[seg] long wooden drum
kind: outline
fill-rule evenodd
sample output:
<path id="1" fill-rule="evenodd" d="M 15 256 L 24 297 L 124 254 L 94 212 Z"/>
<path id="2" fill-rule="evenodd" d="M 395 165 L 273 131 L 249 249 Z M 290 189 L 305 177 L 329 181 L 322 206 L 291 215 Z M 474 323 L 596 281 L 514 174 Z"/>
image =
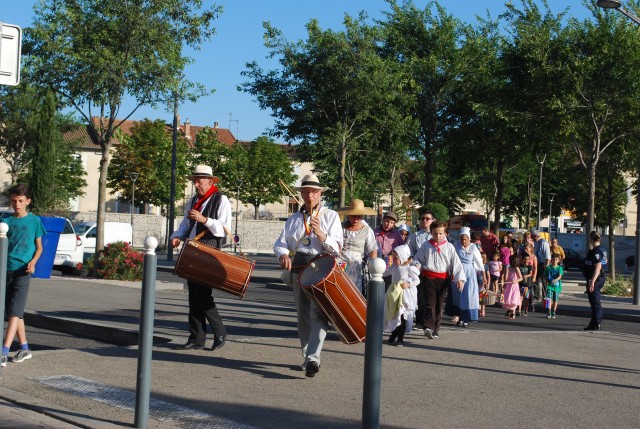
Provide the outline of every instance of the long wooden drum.
<path id="1" fill-rule="evenodd" d="M 223 291 L 237 296 L 242 299 L 246 291 L 252 273 L 255 266 L 255 261 L 239 257 L 219 250 L 194 240 L 187 240 L 184 244 L 174 268 L 174 275 L 190 280 L 207 287 Z"/>
<path id="2" fill-rule="evenodd" d="M 343 270 L 338 266 L 336 259 L 329 255 L 323 255 L 311 261 L 303 270 L 298 277 L 298 283 L 314 300 L 324 315 L 331 323 L 339 334 L 343 343 L 352 344 L 365 341 L 366 332 L 366 302 L 363 296 Z"/>

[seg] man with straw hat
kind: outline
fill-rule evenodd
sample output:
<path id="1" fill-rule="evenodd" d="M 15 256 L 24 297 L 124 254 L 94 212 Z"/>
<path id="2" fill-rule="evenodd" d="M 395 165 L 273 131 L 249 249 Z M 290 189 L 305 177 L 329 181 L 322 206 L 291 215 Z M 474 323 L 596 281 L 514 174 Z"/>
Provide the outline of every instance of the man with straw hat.
<path id="1" fill-rule="evenodd" d="M 186 205 L 183 219 L 178 229 L 170 237 L 173 249 L 187 239 L 194 239 L 198 234 L 205 233 L 199 241 L 212 247 L 219 248 L 224 244 L 224 240 L 231 226 L 231 206 L 227 196 L 220 193 L 215 185 L 221 180 L 213 175 L 211 166 L 197 165 L 190 179 L 197 191 L 190 203 Z M 212 295 L 212 289 L 189 280 L 188 284 L 189 298 L 189 312 L 188 321 L 190 335 L 186 343 L 177 348 L 182 350 L 203 349 L 206 339 L 207 328 L 206 324 L 208 320 L 214 332 L 213 351 L 222 348 L 225 344 L 227 333 Z"/>
<path id="2" fill-rule="evenodd" d="M 343 247 L 340 256 L 340 261 L 344 264 L 345 272 L 363 294 L 366 295 L 366 287 L 363 283 L 364 278 L 363 273 L 364 258 L 376 259 L 377 255 L 377 245 L 373 231 L 363 220 L 365 215 L 376 215 L 376 210 L 366 207 L 361 199 L 353 199 L 348 208 L 339 209 L 338 212 L 349 217 L 343 224 Z"/>
<path id="3" fill-rule="evenodd" d="M 321 199 L 322 194 L 327 188 L 321 185 L 316 175 L 310 174 L 304 176 L 299 187 L 294 188 L 300 193 L 304 203 L 299 212 L 294 213 L 286 222 L 282 232 L 274 245 L 274 252 L 283 270 L 283 279 L 293 290 L 297 311 L 297 323 L 304 361 L 302 366 L 308 377 L 313 377 L 319 372 L 321 352 L 328 327 L 324 317 L 315 303 L 298 284 L 298 275 L 307 264 L 318 254 L 327 253 L 335 256 L 339 255 L 343 241 L 340 219 L 337 213 L 323 206 Z"/>

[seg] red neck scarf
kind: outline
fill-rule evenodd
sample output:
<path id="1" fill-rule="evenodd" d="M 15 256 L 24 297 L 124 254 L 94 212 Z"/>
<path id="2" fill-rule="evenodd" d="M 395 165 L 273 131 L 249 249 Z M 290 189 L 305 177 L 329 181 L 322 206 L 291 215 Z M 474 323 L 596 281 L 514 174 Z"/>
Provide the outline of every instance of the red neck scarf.
<path id="1" fill-rule="evenodd" d="M 205 195 L 199 198 L 193 207 L 194 210 L 200 211 L 202 204 L 216 192 L 218 191 L 218 188 L 214 185 L 212 185 L 210 189 L 205 193 Z"/>
<path id="2" fill-rule="evenodd" d="M 437 243 L 433 238 L 428 241 L 436 248 L 436 249 L 438 253 L 442 253 L 441 252 L 440 246 L 442 246 L 447 243 L 447 239 L 446 238 L 442 241 L 439 243 Z"/>

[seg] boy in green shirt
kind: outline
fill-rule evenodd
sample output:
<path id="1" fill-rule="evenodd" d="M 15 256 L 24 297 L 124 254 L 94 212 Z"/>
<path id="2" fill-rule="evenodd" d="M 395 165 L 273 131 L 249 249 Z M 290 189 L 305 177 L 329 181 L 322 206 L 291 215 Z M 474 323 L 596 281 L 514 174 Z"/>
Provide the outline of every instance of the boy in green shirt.
<path id="1" fill-rule="evenodd" d="M 546 297 L 551 300 L 551 303 L 547 317 L 555 319 L 559 296 L 562 290 L 562 286 L 561 279 L 564 273 L 562 266 L 559 265 L 561 255 L 554 253 L 551 258 L 551 265 L 549 265 L 545 268 L 544 277 L 547 281 L 548 284 Z"/>
<path id="2" fill-rule="evenodd" d="M 43 250 L 41 238 L 46 232 L 39 218 L 26 210 L 31 201 L 28 188 L 24 185 L 20 184 L 10 188 L 8 192 L 11 205 L 14 211 L 14 216 L 1 220 L 9 225 L 7 236 L 8 240 L 7 272 L 5 305 L 8 322 L 0 363 L 0 368 L 5 367 L 7 363 L 10 349 L 16 334 L 19 340 L 20 348 L 13 357 L 12 362 L 22 362 L 33 357 L 28 345 L 23 317 L 26 304 L 31 275 L 35 270 L 35 266 Z"/>

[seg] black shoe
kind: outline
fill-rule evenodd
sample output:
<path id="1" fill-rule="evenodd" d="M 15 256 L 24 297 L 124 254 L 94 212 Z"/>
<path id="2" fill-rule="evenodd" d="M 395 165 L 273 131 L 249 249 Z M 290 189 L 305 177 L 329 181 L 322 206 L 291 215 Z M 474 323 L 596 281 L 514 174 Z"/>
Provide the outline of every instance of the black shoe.
<path id="1" fill-rule="evenodd" d="M 176 349 L 179 350 L 189 350 L 193 349 L 196 350 L 203 349 L 204 346 L 203 345 L 199 345 L 189 341 L 188 342 L 182 345 L 177 346 Z"/>
<path id="2" fill-rule="evenodd" d="M 590 325 L 582 329 L 586 330 L 584 331 L 600 331 L 601 329 L 601 325 Z"/>
<path id="3" fill-rule="evenodd" d="M 387 340 L 387 344 L 389 345 L 396 346 L 397 344 L 397 340 L 395 338 L 391 337 Z"/>
<path id="4" fill-rule="evenodd" d="M 211 350 L 216 350 L 220 349 L 225 346 L 227 336 L 226 332 L 223 336 L 219 337 L 215 337 L 213 343 Z"/>
<path id="5" fill-rule="evenodd" d="M 317 362 L 313 361 L 309 361 L 306 366 L 305 375 L 308 377 L 314 377 L 319 371 L 319 365 Z"/>
<path id="6" fill-rule="evenodd" d="M 438 338 L 439 338 L 439 336 L 438 331 L 433 331 L 432 335 L 433 339 Z"/>
<path id="7" fill-rule="evenodd" d="M 402 347 L 404 346 L 404 342 L 403 339 L 400 339 L 396 341 L 395 345 L 398 347 Z"/>

